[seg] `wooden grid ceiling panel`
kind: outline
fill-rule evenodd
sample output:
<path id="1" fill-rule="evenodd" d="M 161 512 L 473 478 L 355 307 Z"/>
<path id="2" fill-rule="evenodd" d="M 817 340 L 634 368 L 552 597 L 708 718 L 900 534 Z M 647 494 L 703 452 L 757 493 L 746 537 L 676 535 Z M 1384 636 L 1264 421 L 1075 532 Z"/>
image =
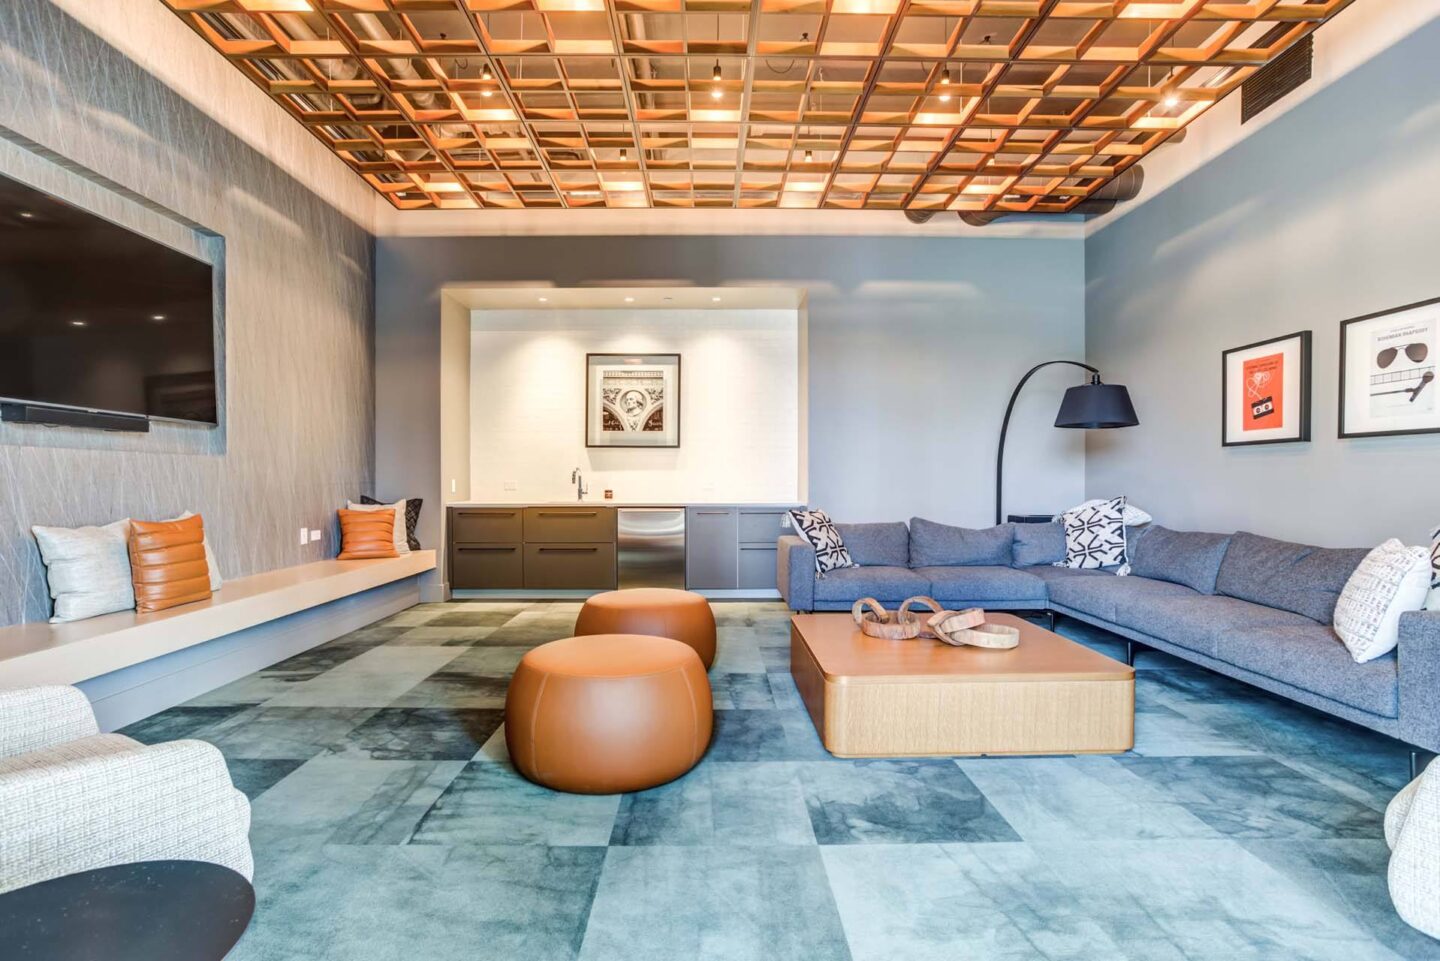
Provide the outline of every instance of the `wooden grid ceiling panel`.
<path id="1" fill-rule="evenodd" d="M 1065 213 L 1144 156 L 1352 0 L 1151 0 L 260 0 L 161 0 L 398 208 L 677 207 L 896 209 Z"/>

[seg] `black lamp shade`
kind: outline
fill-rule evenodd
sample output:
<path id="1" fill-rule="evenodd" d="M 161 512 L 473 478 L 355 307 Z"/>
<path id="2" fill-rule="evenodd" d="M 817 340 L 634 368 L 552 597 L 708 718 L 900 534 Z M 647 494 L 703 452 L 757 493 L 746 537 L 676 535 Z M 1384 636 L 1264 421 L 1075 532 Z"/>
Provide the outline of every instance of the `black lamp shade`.
<path id="1" fill-rule="evenodd" d="M 1092 383 L 1070 388 L 1065 392 L 1054 426 L 1060 428 L 1104 429 L 1137 426 L 1139 421 L 1127 390 L 1124 386 L 1099 383 Z"/>

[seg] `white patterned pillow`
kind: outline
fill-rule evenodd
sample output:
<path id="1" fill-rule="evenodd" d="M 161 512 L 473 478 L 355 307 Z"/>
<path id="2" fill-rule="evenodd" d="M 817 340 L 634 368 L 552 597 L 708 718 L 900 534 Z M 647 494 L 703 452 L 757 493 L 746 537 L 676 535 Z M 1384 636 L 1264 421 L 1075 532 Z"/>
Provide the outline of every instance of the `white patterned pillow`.
<path id="1" fill-rule="evenodd" d="M 1347 582 L 1336 605 L 1334 616 L 1334 629 L 1357 663 L 1365 663 L 1394 649 L 1398 642 L 1399 621 L 1403 612 L 1420 610 L 1430 589 L 1431 567 L 1425 548 L 1406 546 L 1398 539 L 1391 539 L 1373 549 L 1360 564 Z"/>
<path id="2" fill-rule="evenodd" d="M 1126 499 L 1122 496 L 1067 512 L 1063 515 L 1066 554 L 1063 566 L 1080 569 L 1095 569 L 1123 566 L 1127 560 L 1124 518 Z"/>
<path id="3" fill-rule="evenodd" d="M 1424 609 L 1432 611 L 1440 611 L 1440 526 L 1432 534 L 1432 543 L 1429 556 L 1431 571 L 1430 587 Z"/>
<path id="4" fill-rule="evenodd" d="M 49 591 L 54 601 L 54 612 L 50 623 L 68 622 L 134 608 L 135 603 L 128 546 L 130 520 L 124 519 L 103 526 L 72 528 L 32 526 L 46 569 Z"/>
<path id="5" fill-rule="evenodd" d="M 817 573 L 823 574 L 833 570 L 857 566 L 850 555 L 837 528 L 823 510 L 791 510 L 790 515 L 796 531 L 815 549 L 815 565 Z"/>

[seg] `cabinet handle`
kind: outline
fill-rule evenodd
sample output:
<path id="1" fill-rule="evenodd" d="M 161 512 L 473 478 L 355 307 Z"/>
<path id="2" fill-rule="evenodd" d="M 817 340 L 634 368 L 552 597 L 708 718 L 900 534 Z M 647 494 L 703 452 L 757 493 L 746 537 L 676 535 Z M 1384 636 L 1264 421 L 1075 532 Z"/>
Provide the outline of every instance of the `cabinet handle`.
<path id="1" fill-rule="evenodd" d="M 538 552 L 584 553 L 594 553 L 598 551 L 598 547 L 539 547 Z"/>
<path id="2" fill-rule="evenodd" d="M 740 547 L 741 550 L 759 550 L 773 552 L 771 553 L 777 552 L 777 548 L 773 545 L 741 544 Z"/>
<path id="3" fill-rule="evenodd" d="M 480 547 L 458 547 L 455 549 L 459 552 L 514 552 L 519 548 L 512 546 L 482 546 Z"/>
<path id="4" fill-rule="evenodd" d="M 542 517 L 594 517 L 598 515 L 596 511 L 581 512 L 577 511 L 541 511 L 536 513 Z"/>
<path id="5" fill-rule="evenodd" d="M 732 512 L 723 510 L 700 510 L 695 512 L 698 515 L 728 515 Z"/>
<path id="6" fill-rule="evenodd" d="M 516 511 L 457 511 L 457 516 L 466 517 L 512 517 L 516 516 Z"/>

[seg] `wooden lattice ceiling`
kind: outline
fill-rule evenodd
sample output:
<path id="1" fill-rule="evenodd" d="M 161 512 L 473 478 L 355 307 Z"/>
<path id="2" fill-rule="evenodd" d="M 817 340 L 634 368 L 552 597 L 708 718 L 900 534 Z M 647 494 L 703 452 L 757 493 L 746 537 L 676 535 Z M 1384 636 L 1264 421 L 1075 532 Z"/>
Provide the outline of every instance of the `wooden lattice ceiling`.
<path id="1" fill-rule="evenodd" d="M 1348 5 L 1351 0 L 1282 0 L 1158 2 L 1055 0 L 162 0 L 394 204 L 401 209 L 500 207 L 774 207 L 1066 212 L 1179 130 L 1281 52 Z"/>

